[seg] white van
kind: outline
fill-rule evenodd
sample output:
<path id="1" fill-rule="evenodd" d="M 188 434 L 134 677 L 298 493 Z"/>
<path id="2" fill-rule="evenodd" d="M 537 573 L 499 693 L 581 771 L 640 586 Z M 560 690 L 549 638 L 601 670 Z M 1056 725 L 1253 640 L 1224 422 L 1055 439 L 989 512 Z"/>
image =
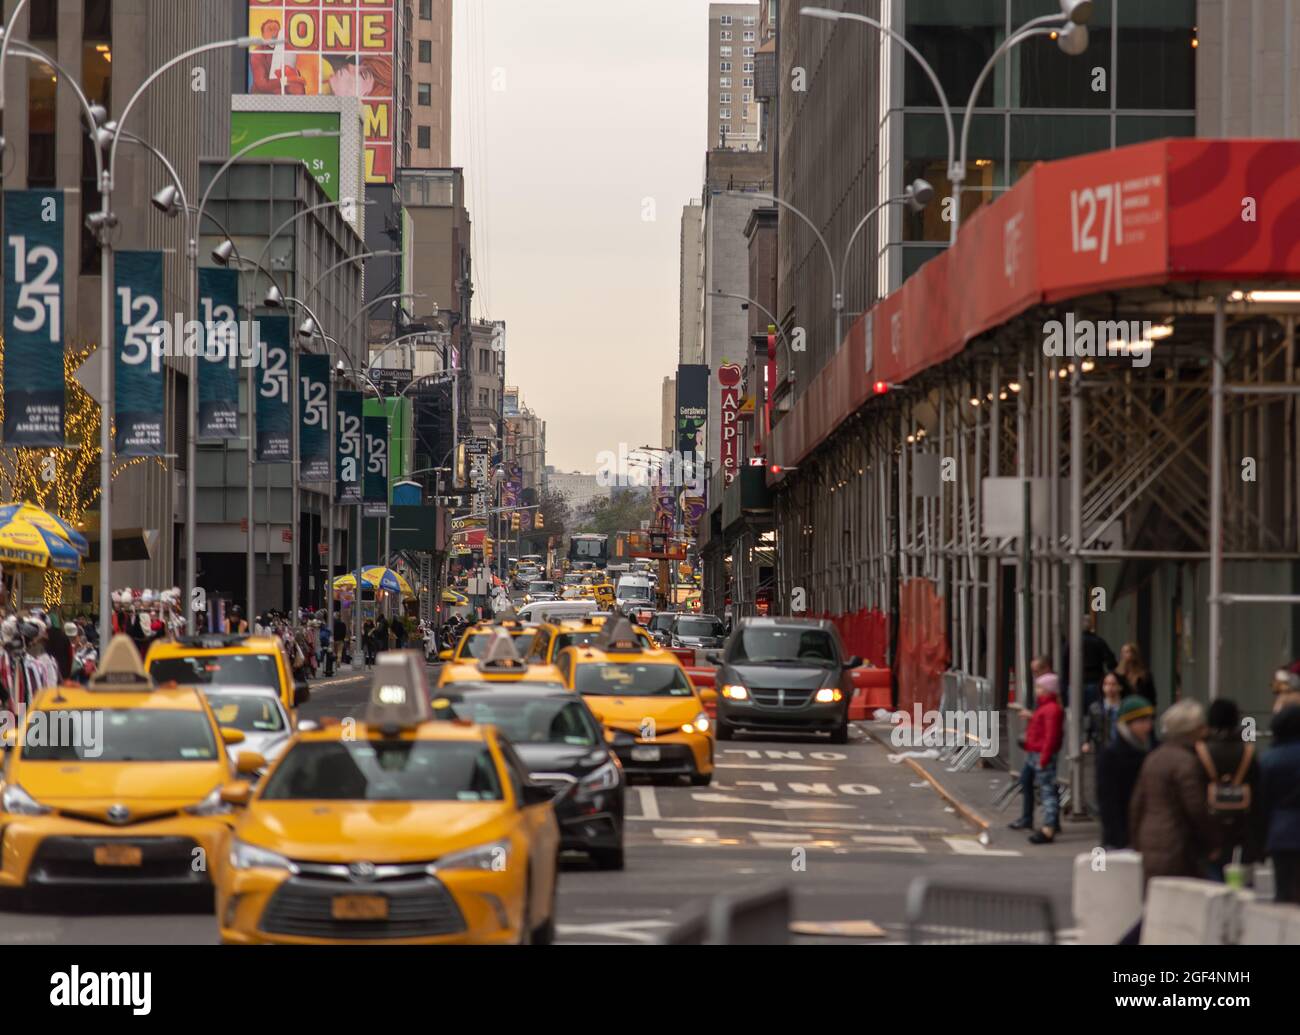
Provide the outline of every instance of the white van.
<path id="1" fill-rule="evenodd" d="M 589 599 L 580 600 L 556 600 L 538 601 L 517 607 L 517 616 L 521 621 L 530 622 L 555 621 L 576 618 L 585 618 L 599 609 L 596 601 Z"/>
<path id="2" fill-rule="evenodd" d="M 653 610 L 655 602 L 654 590 L 649 579 L 642 575 L 633 575 L 629 574 L 621 577 L 618 581 L 615 592 L 615 610 L 625 614 L 646 609 Z"/>

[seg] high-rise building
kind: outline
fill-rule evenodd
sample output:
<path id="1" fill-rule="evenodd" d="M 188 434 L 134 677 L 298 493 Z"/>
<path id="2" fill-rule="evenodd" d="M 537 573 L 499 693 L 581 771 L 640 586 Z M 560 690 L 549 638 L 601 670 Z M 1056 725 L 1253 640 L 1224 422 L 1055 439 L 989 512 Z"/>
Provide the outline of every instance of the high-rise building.
<path id="1" fill-rule="evenodd" d="M 702 309 L 702 219 L 704 210 L 701 202 L 693 201 L 683 208 L 680 239 L 679 286 L 679 364 L 702 363 L 701 313 Z"/>
<path id="2" fill-rule="evenodd" d="M 760 45 L 760 5 L 756 3 L 742 4 L 709 4 L 708 147 L 741 150 L 758 150 L 758 108 L 755 96 L 755 56 Z"/>
<path id="3" fill-rule="evenodd" d="M 672 450 L 676 449 L 676 412 L 677 408 L 676 389 L 676 378 L 672 376 L 664 376 L 661 391 L 661 426 L 659 446 L 665 449 Z"/>
<path id="4" fill-rule="evenodd" d="M 416 0 L 406 4 L 406 34 L 404 42 L 404 116 L 407 121 L 402 165 L 417 168 L 442 168 L 451 165 L 452 28 L 452 0 Z"/>

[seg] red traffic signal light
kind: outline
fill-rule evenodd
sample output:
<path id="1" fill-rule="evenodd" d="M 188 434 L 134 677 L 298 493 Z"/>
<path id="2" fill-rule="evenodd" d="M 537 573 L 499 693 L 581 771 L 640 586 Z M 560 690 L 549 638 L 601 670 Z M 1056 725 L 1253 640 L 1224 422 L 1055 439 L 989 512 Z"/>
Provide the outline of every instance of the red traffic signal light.
<path id="1" fill-rule="evenodd" d="M 879 395 L 883 395 L 888 393 L 891 387 L 889 383 L 885 381 L 876 381 L 873 386 L 874 394 Z"/>

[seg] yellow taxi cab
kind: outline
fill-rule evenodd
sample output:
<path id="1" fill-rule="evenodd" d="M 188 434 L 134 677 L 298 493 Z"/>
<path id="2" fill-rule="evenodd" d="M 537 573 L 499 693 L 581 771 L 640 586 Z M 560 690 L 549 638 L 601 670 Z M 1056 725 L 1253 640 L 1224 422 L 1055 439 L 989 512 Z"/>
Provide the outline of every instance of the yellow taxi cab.
<path id="1" fill-rule="evenodd" d="M 599 582 L 592 585 L 592 595 L 602 609 L 612 611 L 615 605 L 615 587 L 609 582 Z"/>
<path id="2" fill-rule="evenodd" d="M 191 686 L 157 685 L 149 676 L 130 638 L 120 634 L 111 640 L 103 664 L 85 687 L 68 684 L 42 690 L 31 704 L 21 729 L 3 728 L 4 763 L 0 776 L 0 887 L 26 896 L 65 887 L 209 889 L 233 815 L 220 793 L 236 773 L 251 773 L 266 764 L 261 755 L 246 751 L 232 766 L 226 746 L 244 741 L 242 731 L 219 727 L 204 694 Z"/>
<path id="3" fill-rule="evenodd" d="M 564 686 L 564 681 L 557 667 L 546 663 L 531 663 L 533 659 L 521 657 L 517 645 L 519 640 L 503 628 L 490 628 L 487 645 L 480 657 L 472 661 L 450 662 L 442 666 L 436 684 L 439 688 L 470 683 L 497 683 Z"/>
<path id="4" fill-rule="evenodd" d="M 606 621 L 605 616 L 591 615 L 583 618 L 567 619 L 539 623 L 529 647 L 526 657 L 531 663 L 554 665 L 564 648 L 584 645 L 592 642 L 600 636 Z M 652 650 L 656 645 L 649 633 L 639 627 L 634 627 L 635 634 L 644 647 Z"/>
<path id="5" fill-rule="evenodd" d="M 559 835 L 550 786 L 533 782 L 511 743 L 492 726 L 434 720 L 423 662 L 413 651 L 391 651 L 378 656 L 363 722 L 300 732 L 256 789 L 244 782 L 228 785 L 223 798 L 239 809 L 218 880 L 217 919 L 224 944 L 418 943 L 481 944 L 547 943 L 553 939 Z"/>
<path id="6" fill-rule="evenodd" d="M 275 690 L 287 712 L 309 701 L 310 693 L 306 681 L 295 682 L 291 666 L 281 640 L 273 636 L 201 634 L 154 642 L 146 654 L 145 665 L 156 682 L 174 681 L 182 685 L 204 688 L 265 687 Z"/>
<path id="7" fill-rule="evenodd" d="M 482 622 L 468 627 L 461 636 L 455 648 L 439 652 L 439 660 L 443 662 L 469 662 L 479 659 L 486 653 L 492 639 L 494 630 L 503 629 L 513 638 L 520 653 L 527 653 L 537 628 L 532 624 L 513 619 L 502 619 L 495 622 Z"/>
<path id="8" fill-rule="evenodd" d="M 628 775 L 687 777 L 692 785 L 703 786 L 711 784 L 714 766 L 714 734 L 702 700 L 676 656 L 656 646 L 647 647 L 625 617 L 607 623 L 600 636 L 588 644 L 562 648 L 556 664 L 569 688 L 581 694 L 593 713 L 611 733 L 612 745 Z"/>

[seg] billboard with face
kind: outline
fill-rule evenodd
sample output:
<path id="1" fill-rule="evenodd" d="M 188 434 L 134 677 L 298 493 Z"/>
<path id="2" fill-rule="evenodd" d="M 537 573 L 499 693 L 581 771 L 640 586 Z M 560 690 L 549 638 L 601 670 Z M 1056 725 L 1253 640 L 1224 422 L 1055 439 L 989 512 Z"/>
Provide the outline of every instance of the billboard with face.
<path id="1" fill-rule="evenodd" d="M 321 95 L 360 97 L 365 110 L 366 182 L 392 183 L 394 170 L 394 138 L 397 119 L 395 92 L 395 49 L 398 30 L 393 0 L 248 0 L 248 33 L 265 41 L 248 50 L 249 93 L 307 97 Z"/>

